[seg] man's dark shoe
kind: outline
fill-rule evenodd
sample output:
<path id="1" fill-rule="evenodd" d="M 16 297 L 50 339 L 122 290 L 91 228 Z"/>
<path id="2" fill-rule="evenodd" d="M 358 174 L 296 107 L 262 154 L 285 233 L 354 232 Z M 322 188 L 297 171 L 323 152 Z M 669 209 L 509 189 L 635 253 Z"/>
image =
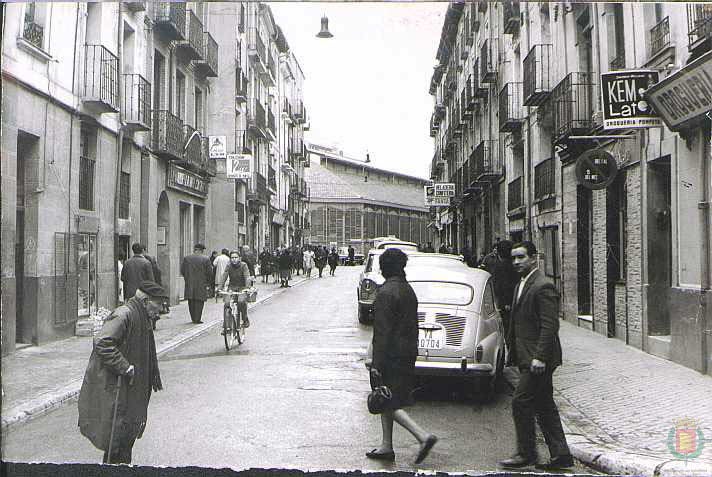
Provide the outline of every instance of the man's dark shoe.
<path id="1" fill-rule="evenodd" d="M 376 448 L 371 451 L 366 453 L 366 457 L 370 458 L 370 459 L 386 461 L 391 462 L 395 461 L 395 453 L 391 451 L 392 452 L 387 452 L 383 453 L 378 451 Z"/>
<path id="2" fill-rule="evenodd" d="M 530 466 L 536 464 L 537 460 L 537 456 L 526 456 L 519 454 L 514 455 L 514 456 L 499 462 L 499 466 L 506 468 L 520 468 Z"/>
<path id="3" fill-rule="evenodd" d="M 435 444 L 437 443 L 438 439 L 436 436 L 431 434 L 420 446 L 419 451 L 414 462 L 416 464 L 420 464 L 428 455 Z"/>
<path id="4" fill-rule="evenodd" d="M 541 464 L 536 464 L 535 466 L 537 469 L 549 471 L 554 470 L 569 468 L 574 465 L 573 459 L 571 455 L 564 455 L 551 458 L 549 462 Z"/>

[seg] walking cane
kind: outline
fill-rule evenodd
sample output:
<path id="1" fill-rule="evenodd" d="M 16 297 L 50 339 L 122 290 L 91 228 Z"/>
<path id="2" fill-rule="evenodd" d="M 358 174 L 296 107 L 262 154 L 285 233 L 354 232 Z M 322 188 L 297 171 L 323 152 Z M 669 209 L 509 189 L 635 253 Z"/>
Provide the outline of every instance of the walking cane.
<path id="1" fill-rule="evenodd" d="M 112 421 L 109 444 L 108 449 L 108 462 L 106 463 L 111 463 L 112 456 L 111 454 L 116 422 L 120 391 L 122 386 L 122 375 L 117 375 L 117 389 L 114 403 L 114 407 Z"/>

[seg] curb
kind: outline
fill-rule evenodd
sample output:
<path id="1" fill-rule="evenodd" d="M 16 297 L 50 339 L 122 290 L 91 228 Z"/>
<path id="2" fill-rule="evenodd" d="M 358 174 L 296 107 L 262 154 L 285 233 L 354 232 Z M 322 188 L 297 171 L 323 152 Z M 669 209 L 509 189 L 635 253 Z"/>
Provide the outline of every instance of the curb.
<path id="1" fill-rule="evenodd" d="M 3 432 L 47 413 L 77 398 L 83 382 L 83 378 L 73 380 L 60 388 L 32 399 L 3 412 L 0 428 Z M 158 345 L 156 352 L 159 357 L 204 334 L 222 323 L 222 319 L 218 318 L 176 336 Z M 273 297 L 284 293 L 288 289 L 277 289 L 266 295 L 249 305 L 248 310 L 267 301 Z M 291 288 L 299 286 L 309 281 L 304 278 L 300 280 L 292 282 Z"/>
<path id="2" fill-rule="evenodd" d="M 684 461 L 677 459 L 664 459 L 622 448 L 602 431 L 593 423 L 570 402 L 558 394 L 554 389 L 554 398 L 559 409 L 561 419 L 571 453 L 575 458 L 593 469 L 610 474 L 619 475 L 623 474 L 654 477 L 701 477 L 712 476 L 712 463 L 704 462 Z M 512 388 L 516 388 L 519 378 L 519 371 L 514 368 L 506 368 L 503 377 Z"/>

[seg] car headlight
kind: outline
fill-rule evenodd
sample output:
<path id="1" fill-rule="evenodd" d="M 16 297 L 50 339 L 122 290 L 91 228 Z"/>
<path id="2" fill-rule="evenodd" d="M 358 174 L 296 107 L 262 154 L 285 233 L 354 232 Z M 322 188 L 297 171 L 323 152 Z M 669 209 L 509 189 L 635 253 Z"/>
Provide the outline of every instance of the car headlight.
<path id="1" fill-rule="evenodd" d="M 362 296 L 367 297 L 375 292 L 377 288 L 377 284 L 372 280 L 368 279 L 364 279 L 362 282 L 361 286 Z"/>

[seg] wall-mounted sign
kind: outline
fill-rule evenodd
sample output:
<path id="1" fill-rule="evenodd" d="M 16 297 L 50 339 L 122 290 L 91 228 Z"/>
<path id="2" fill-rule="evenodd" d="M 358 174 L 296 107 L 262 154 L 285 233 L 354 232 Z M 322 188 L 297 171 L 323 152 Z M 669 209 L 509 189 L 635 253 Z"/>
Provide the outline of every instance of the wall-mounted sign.
<path id="1" fill-rule="evenodd" d="M 673 131 L 680 131 L 687 128 L 688 124 L 700 118 L 712 109 L 712 52 L 709 52 L 686 66 L 679 71 L 656 84 L 647 91 L 645 96 L 653 105 L 667 126 Z"/>
<path id="2" fill-rule="evenodd" d="M 222 159 L 226 158 L 226 136 L 209 136 L 209 159 Z"/>
<path id="3" fill-rule="evenodd" d="M 455 183 L 434 183 L 435 191 L 435 196 L 448 197 L 455 197 Z"/>
<path id="4" fill-rule="evenodd" d="M 437 191 L 436 188 L 436 184 L 432 186 L 424 186 L 424 200 L 425 206 L 441 207 L 450 205 L 450 195 L 445 196 L 439 195 L 441 196 L 436 195 Z"/>
<path id="5" fill-rule="evenodd" d="M 576 164 L 576 173 L 579 184 L 589 189 L 597 190 L 605 188 L 612 183 L 615 178 L 618 169 L 615 159 L 611 153 L 601 149 L 587 151 L 580 155 Z"/>
<path id="6" fill-rule="evenodd" d="M 603 126 L 605 130 L 636 128 L 661 127 L 662 122 L 652 107 L 644 97 L 644 92 L 652 85 L 658 82 L 658 72 L 649 70 L 634 70 L 632 71 L 615 71 L 601 74 L 601 84 L 603 107 Z"/>
<path id="7" fill-rule="evenodd" d="M 250 179 L 252 175 L 252 155 L 234 154 L 228 154 L 226 160 L 226 174 L 227 178 L 240 179 Z"/>
<path id="8" fill-rule="evenodd" d="M 167 181 L 167 187 L 181 191 L 193 195 L 204 197 L 208 194 L 208 182 L 200 176 L 194 173 L 170 163 L 168 170 Z"/>

